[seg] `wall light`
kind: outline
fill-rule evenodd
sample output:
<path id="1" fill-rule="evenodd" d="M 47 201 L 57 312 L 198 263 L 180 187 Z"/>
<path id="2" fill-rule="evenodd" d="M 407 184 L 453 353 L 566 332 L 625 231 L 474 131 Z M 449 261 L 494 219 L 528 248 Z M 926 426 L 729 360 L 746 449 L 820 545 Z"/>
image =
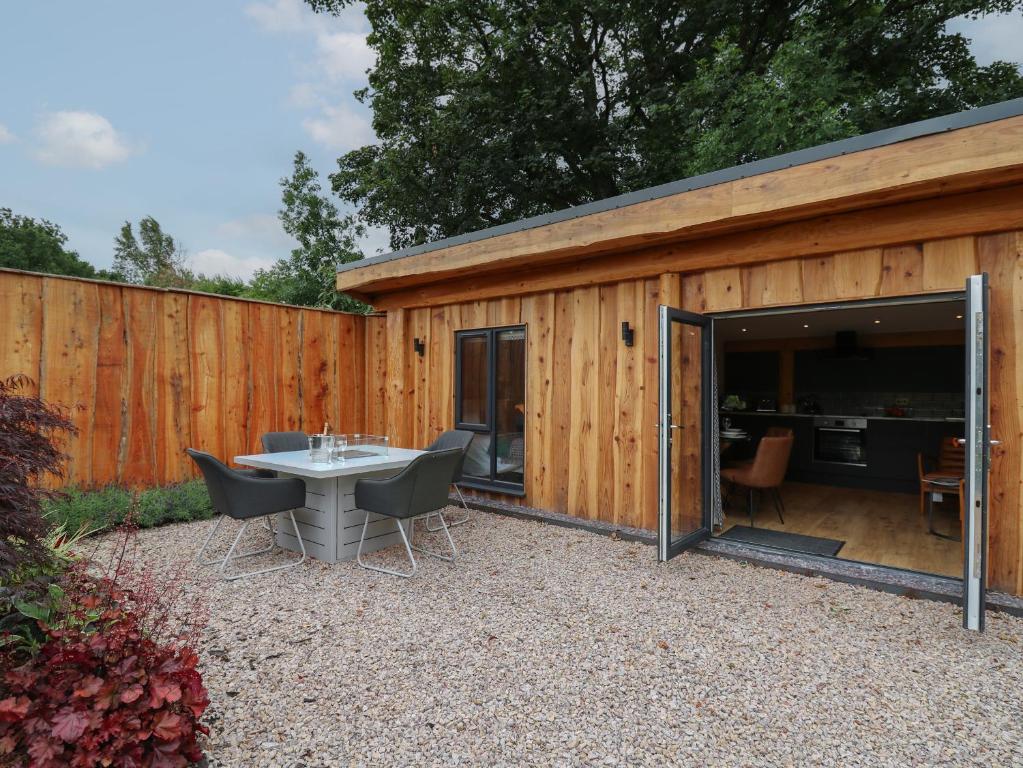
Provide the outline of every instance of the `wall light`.
<path id="1" fill-rule="evenodd" d="M 627 347 L 632 347 L 634 343 L 634 331 L 630 326 L 629 322 L 622 322 L 622 339 Z"/>
<path id="2" fill-rule="evenodd" d="M 423 357 L 425 352 L 425 340 L 421 340 L 417 337 L 415 337 L 413 346 L 416 353 L 421 357 Z"/>

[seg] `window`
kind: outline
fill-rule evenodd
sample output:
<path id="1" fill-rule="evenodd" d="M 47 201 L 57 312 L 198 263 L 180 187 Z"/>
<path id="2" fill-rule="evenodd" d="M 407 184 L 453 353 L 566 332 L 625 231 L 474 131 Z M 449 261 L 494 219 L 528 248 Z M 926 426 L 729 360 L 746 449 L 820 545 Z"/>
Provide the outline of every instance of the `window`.
<path id="1" fill-rule="evenodd" d="M 514 493 L 523 492 L 525 446 L 524 425 L 525 419 L 526 327 L 513 327 L 460 331 L 456 333 L 456 379 L 455 406 L 456 428 L 476 432 L 466 457 L 463 472 L 463 481 L 466 485 Z"/>

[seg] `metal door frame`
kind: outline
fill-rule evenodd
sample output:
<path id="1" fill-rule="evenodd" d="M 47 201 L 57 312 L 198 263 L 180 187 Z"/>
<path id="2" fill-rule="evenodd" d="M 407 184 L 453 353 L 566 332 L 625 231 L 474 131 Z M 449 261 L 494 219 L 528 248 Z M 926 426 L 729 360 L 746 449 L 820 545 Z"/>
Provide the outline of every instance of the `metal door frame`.
<path id="1" fill-rule="evenodd" d="M 659 351 L 658 447 L 659 463 L 658 558 L 663 563 L 681 552 L 710 537 L 712 517 L 712 462 L 709 457 L 712 447 L 712 408 L 717 406 L 713 401 L 713 320 L 709 317 L 660 304 L 658 309 Z M 699 327 L 701 331 L 701 447 L 700 451 L 703 517 L 701 527 L 673 542 L 671 538 L 671 462 L 672 430 L 680 428 L 672 424 L 671 403 L 671 375 L 673 362 L 671 353 L 670 330 L 673 322 Z"/>
<path id="2" fill-rule="evenodd" d="M 988 482 L 991 446 L 998 443 L 991 440 L 989 417 L 989 354 L 988 275 L 984 273 L 966 278 L 966 354 L 966 427 L 964 440 L 966 455 L 963 545 L 964 549 L 963 625 L 967 630 L 983 631 L 985 626 L 988 508 Z"/>

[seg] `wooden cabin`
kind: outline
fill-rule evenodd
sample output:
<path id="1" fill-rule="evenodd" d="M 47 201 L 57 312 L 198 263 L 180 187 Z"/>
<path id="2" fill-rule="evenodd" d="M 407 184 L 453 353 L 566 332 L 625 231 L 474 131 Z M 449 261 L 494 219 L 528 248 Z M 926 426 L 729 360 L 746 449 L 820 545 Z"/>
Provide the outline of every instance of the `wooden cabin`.
<path id="1" fill-rule="evenodd" d="M 694 540 L 740 528 L 739 538 L 765 531 L 840 542 L 839 557 L 963 578 L 964 549 L 979 558 L 992 588 L 1023 595 L 1023 397 L 1023 351 L 1023 103 L 1022 99 L 841 141 L 345 265 L 337 276 L 337 289 L 361 297 L 387 316 L 367 344 L 369 380 L 383 388 L 387 427 L 397 444 L 419 446 L 453 425 L 476 432 L 464 482 L 476 495 L 609 526 L 660 532 L 662 559 Z M 716 500 L 721 470 L 749 465 L 767 434 L 793 435 L 783 480 L 750 494 L 725 482 L 723 507 Z M 919 474 L 939 472 L 930 459 L 963 439 L 958 474 L 942 491 L 922 491 Z M 1001 443 L 970 454 L 973 437 Z"/>

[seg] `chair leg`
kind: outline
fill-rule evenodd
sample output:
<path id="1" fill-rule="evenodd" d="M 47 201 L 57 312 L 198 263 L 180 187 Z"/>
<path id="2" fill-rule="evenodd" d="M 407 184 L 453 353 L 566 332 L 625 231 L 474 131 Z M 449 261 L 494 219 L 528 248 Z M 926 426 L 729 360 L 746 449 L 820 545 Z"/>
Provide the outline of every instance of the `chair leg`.
<path id="1" fill-rule="evenodd" d="M 220 558 L 216 558 L 208 560 L 203 560 L 203 556 L 206 550 L 220 526 L 224 518 L 224 515 L 219 515 L 215 524 L 207 536 L 196 558 L 197 563 L 204 566 L 214 565 L 224 561 Z M 267 553 L 274 549 L 276 545 L 274 531 L 268 517 L 263 520 L 265 526 L 271 534 L 271 543 L 267 547 L 240 554 L 232 558 L 235 560 Z M 242 527 L 242 532 L 245 528 L 246 522 Z M 240 539 L 241 530 L 238 536 Z"/>
<path id="2" fill-rule="evenodd" d="M 254 576 L 292 568 L 302 564 L 307 558 L 307 554 L 302 537 L 292 510 L 287 510 L 300 548 L 300 557 L 296 560 L 280 565 L 229 575 L 225 572 L 229 562 L 238 560 L 267 552 L 274 548 L 275 542 L 269 547 L 264 549 L 245 553 L 231 557 L 247 526 L 249 521 L 244 521 L 242 526 L 232 543 L 218 570 L 225 581 L 229 581 L 247 577 Z M 268 528 L 273 531 L 272 524 Z"/>
<path id="3" fill-rule="evenodd" d="M 777 510 L 780 522 L 784 525 L 785 521 L 783 516 L 784 506 L 780 492 L 780 488 L 776 488 L 772 489 L 775 502 L 776 510 Z"/>
<path id="4" fill-rule="evenodd" d="M 468 522 L 470 515 L 470 509 L 465 500 L 457 483 L 456 482 L 453 486 L 458 496 L 465 511 L 464 515 L 455 520 L 445 521 L 447 528 L 452 528 Z M 444 514 L 441 512 L 437 512 L 426 516 L 426 527 L 429 532 L 438 532 L 442 530 L 442 526 L 431 526 L 430 519 L 435 513 L 439 518 Z"/>
<path id="5" fill-rule="evenodd" d="M 451 550 L 451 555 L 444 555 L 437 552 L 413 545 L 412 549 L 442 560 L 450 562 L 454 560 L 457 556 L 457 551 L 450 534 L 449 527 L 442 513 L 438 513 L 438 518 L 441 524 L 441 528 L 444 532 Z M 414 541 L 414 520 L 410 522 L 410 532 L 413 536 Z M 426 515 L 427 523 L 430 515 Z"/>
<path id="6" fill-rule="evenodd" d="M 755 498 L 754 496 L 755 492 L 753 488 L 748 489 L 747 503 L 749 519 L 751 528 L 755 527 L 754 517 L 755 519 Z"/>
<path id="7" fill-rule="evenodd" d="M 369 521 L 370 512 L 367 511 L 357 552 L 356 559 L 358 565 L 366 569 L 404 578 L 411 578 L 416 572 L 418 567 L 408 538 L 402 525 L 401 520 L 394 518 L 412 566 L 410 571 L 406 573 L 378 566 L 370 565 L 364 562 L 362 558 L 362 548 L 364 543 Z M 412 526 L 410 522 L 410 531 Z"/>

